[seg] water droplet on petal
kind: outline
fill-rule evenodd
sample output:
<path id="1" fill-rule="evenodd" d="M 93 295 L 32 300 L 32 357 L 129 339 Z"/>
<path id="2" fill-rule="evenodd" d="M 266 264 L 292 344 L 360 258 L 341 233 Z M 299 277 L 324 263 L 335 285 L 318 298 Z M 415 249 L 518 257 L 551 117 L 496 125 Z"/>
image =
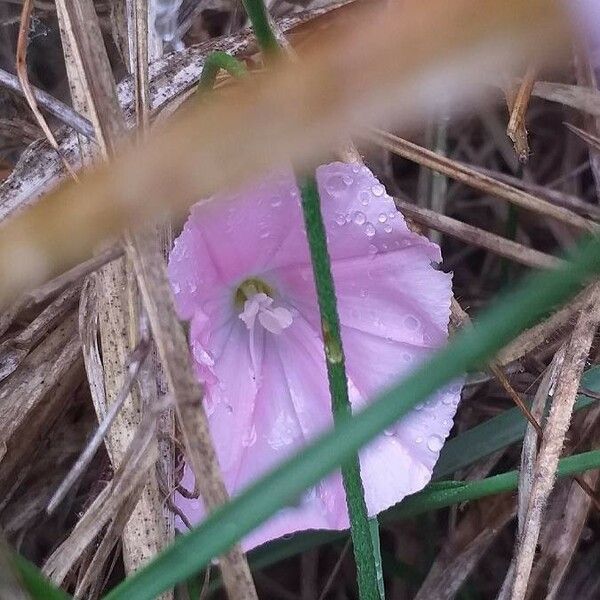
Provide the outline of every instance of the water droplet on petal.
<path id="1" fill-rule="evenodd" d="M 366 217 L 364 213 L 359 211 L 354 214 L 354 218 L 353 219 L 355 224 L 359 225 L 363 225 L 366 221 Z"/>
<path id="2" fill-rule="evenodd" d="M 391 233 L 393 229 L 391 225 L 392 224 L 386 224 L 384 227 L 384 231 L 387 233 Z"/>
<path id="3" fill-rule="evenodd" d="M 179 294 L 181 291 L 180 285 L 177 283 L 173 283 L 173 290 L 175 294 Z"/>
<path id="4" fill-rule="evenodd" d="M 204 408 L 207 416 L 211 416 L 214 412 L 215 408 L 215 404 L 214 399 L 210 394 L 206 394 L 204 397 L 203 402 Z"/>
<path id="5" fill-rule="evenodd" d="M 385 194 L 385 189 L 381 184 L 377 184 L 372 187 L 371 190 L 374 196 L 379 197 L 383 196 L 384 192 Z"/>
<path id="6" fill-rule="evenodd" d="M 356 174 L 359 173 L 360 169 L 360 166 L 358 164 L 354 164 L 352 167 L 352 172 Z"/>
<path id="7" fill-rule="evenodd" d="M 338 174 L 334 174 L 329 177 L 326 182 L 325 187 L 327 192 L 333 196 L 337 196 L 345 189 L 346 185 L 343 180 L 342 176 Z"/>
<path id="8" fill-rule="evenodd" d="M 380 213 L 378 217 L 378 221 L 381 223 L 385 223 L 387 220 L 387 215 L 384 213 Z"/>
<path id="9" fill-rule="evenodd" d="M 359 193 L 359 199 L 361 203 L 363 206 L 367 206 L 369 204 L 370 200 L 370 194 L 368 191 L 364 190 Z"/>
<path id="10" fill-rule="evenodd" d="M 347 174 L 342 176 L 342 180 L 345 185 L 348 186 L 352 185 L 353 181 L 353 179 L 349 174 L 348 176 Z"/>
<path id="11" fill-rule="evenodd" d="M 346 223 L 346 219 L 344 215 L 342 214 L 338 214 L 336 217 L 336 223 L 341 226 L 345 224 Z"/>
<path id="12" fill-rule="evenodd" d="M 411 362 L 412 360 L 412 356 L 410 353 L 406 352 L 404 352 L 401 356 L 402 360 L 406 362 Z"/>
<path id="13" fill-rule="evenodd" d="M 369 221 L 365 226 L 365 232 L 368 237 L 372 237 L 375 235 L 376 231 L 374 226 Z"/>
<path id="14" fill-rule="evenodd" d="M 390 437 L 394 435 L 395 433 L 393 429 L 384 429 L 384 435 Z"/>
<path id="15" fill-rule="evenodd" d="M 420 411 L 423 410 L 424 406 L 424 404 L 422 403 L 417 403 L 414 408 L 416 411 Z"/>
<path id="16" fill-rule="evenodd" d="M 281 206 L 282 202 L 281 198 L 277 197 L 275 197 L 271 199 L 271 206 L 274 208 Z"/>
<path id="17" fill-rule="evenodd" d="M 444 440 L 440 436 L 436 435 L 431 435 L 427 441 L 427 446 L 430 451 L 436 452 L 440 451 L 443 446 Z"/>
<path id="18" fill-rule="evenodd" d="M 251 447 L 256 443 L 257 439 L 257 433 L 256 428 L 253 424 L 252 427 L 246 432 L 242 438 L 241 443 L 243 447 Z"/>
<path id="19" fill-rule="evenodd" d="M 396 218 L 397 214 L 397 212 L 395 211 L 390 211 L 388 214 L 389 218 L 392 219 Z"/>
<path id="20" fill-rule="evenodd" d="M 407 329 L 411 330 L 415 330 L 419 328 L 420 323 L 418 319 L 414 316 L 413 315 L 409 315 L 404 318 L 404 323 Z"/>
<path id="21" fill-rule="evenodd" d="M 420 436 L 419 436 L 415 438 L 415 443 L 419 444 L 423 442 L 423 438 Z"/>

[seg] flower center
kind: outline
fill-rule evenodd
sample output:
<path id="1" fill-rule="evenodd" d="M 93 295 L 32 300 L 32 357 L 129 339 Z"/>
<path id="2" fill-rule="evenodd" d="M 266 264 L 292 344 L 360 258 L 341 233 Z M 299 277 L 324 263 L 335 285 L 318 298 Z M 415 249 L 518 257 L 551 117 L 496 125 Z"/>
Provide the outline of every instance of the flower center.
<path id="1" fill-rule="evenodd" d="M 240 310 L 239 318 L 245 323 L 248 330 L 253 333 L 257 319 L 264 329 L 274 334 L 279 334 L 292 324 L 292 313 L 286 308 L 282 306 L 274 306 L 273 289 L 263 281 L 256 278 L 250 278 L 241 283 L 235 293 L 234 300 L 235 304 Z"/>

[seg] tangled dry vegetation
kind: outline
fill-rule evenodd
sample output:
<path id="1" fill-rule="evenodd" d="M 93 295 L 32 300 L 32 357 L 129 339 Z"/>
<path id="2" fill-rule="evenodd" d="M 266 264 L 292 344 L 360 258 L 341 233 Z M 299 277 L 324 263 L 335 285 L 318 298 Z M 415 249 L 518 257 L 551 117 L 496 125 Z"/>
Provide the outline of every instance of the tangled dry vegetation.
<path id="1" fill-rule="evenodd" d="M 145 233 L 127 232 L 122 243 L 102 247 L 93 258 L 0 309 L 0 522 L 6 542 L 42 568 L 51 579 L 79 597 L 93 599 L 163 548 L 175 536 L 172 496 L 180 476 L 182 447 L 205 480 L 203 495 L 215 506 L 226 499 L 201 413 L 195 409 L 199 387 L 181 355 L 187 352 L 183 331 L 174 314 L 164 268 L 164 256 L 178 222 Z M 454 471 L 454 478 L 468 481 L 520 467 L 518 493 L 505 493 L 398 522 L 387 521 L 381 532 L 388 598 L 553 598 L 590 600 L 600 597 L 600 501 L 597 471 L 555 481 L 557 457 L 600 447 L 600 378 L 595 370 L 600 354 L 596 333 L 600 317 L 600 289 L 594 283 L 571 303 L 519 337 L 490 364 L 468 377 L 454 430 L 457 435 L 519 404 L 529 424 L 523 441 L 509 440 Z M 414 224 L 443 245 L 443 269 L 454 273 L 454 327 L 464 327 L 495 296 L 532 268 L 548 269 L 559 262 L 558 256 L 600 220 L 600 95 L 593 65 L 600 62 L 575 44 L 558 69 L 531 65 L 490 84 L 486 101 L 458 113 L 442 106 L 423 125 L 399 132 L 367 130 L 354 140 L 363 158 L 397 198 L 398 207 Z M 97 153 L 110 157 L 127 127 L 165 119 L 189 96 L 207 52 L 220 48 L 243 58 L 256 71 L 262 66 L 239 4 L 216 0 L 182 3 L 178 31 L 185 49 L 162 57 L 151 31 L 147 41 L 152 64 L 139 64 L 130 49 L 131 33 L 123 1 L 90 2 L 28 2 L 33 7 L 26 58 L 29 83 L 40 91 L 36 99 L 60 151 L 53 150 L 26 100 L 12 89 L 22 15 L 21 0 L 1 0 L 0 166 L 4 181 L 0 193 L 0 222 L 24 210 L 62 178 Z M 353 558 L 343 537 L 256 569 L 236 548 L 220 561 L 230 598 L 248 598 L 257 597 L 297 600 L 356 598 Z M 293 46 L 301 48 L 316 28 L 328 27 L 331 7 L 324 3 L 275 2 L 270 9 Z M 95 55 L 95 78 L 89 79 L 76 56 Z M 585 409 L 572 411 L 576 398 L 588 400 Z"/>

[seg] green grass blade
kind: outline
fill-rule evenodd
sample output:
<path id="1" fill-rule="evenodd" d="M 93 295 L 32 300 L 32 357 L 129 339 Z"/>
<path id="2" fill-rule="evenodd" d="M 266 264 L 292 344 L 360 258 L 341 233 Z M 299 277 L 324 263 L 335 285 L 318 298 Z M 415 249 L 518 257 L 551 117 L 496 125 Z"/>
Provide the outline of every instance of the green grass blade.
<path id="1" fill-rule="evenodd" d="M 223 51 L 213 51 L 205 59 L 197 89 L 197 94 L 202 95 L 212 90 L 218 74 L 221 69 L 226 71 L 232 76 L 239 79 L 245 77 L 248 73 L 244 63 Z"/>
<path id="2" fill-rule="evenodd" d="M 325 228 L 322 217 L 318 188 L 315 176 L 299 177 L 299 187 L 301 191 L 302 207 L 319 306 L 334 425 L 335 426 L 352 414 L 349 397 L 344 355 L 335 290 L 327 244 Z M 354 454 L 343 462 L 341 466 L 343 484 L 346 495 L 357 574 L 359 596 L 361 600 L 382 600 L 377 563 L 381 572 L 381 560 L 379 553 L 379 535 L 372 529 L 377 527 L 377 520 L 369 521 L 362 482 L 358 455 Z M 375 556 L 379 556 L 378 564 Z"/>
<path id="3" fill-rule="evenodd" d="M 15 553 L 10 556 L 10 560 L 18 573 L 21 583 L 33 600 L 69 600 L 71 597 L 61 590 L 57 588 L 49 581 L 44 576 L 38 568 L 20 555 Z"/>
<path id="4" fill-rule="evenodd" d="M 373 403 L 356 416 L 345 418 L 334 431 L 327 433 L 287 460 L 278 468 L 257 481 L 236 498 L 217 510 L 196 528 L 179 538 L 148 564 L 123 582 L 106 597 L 111 600 L 149 600 L 200 570 L 214 557 L 220 555 L 275 512 L 294 500 L 303 491 L 316 483 L 350 457 L 379 433 L 403 416 L 415 405 L 460 374 L 483 364 L 523 330 L 533 325 L 549 311 L 575 295 L 592 276 L 600 273 L 600 236 L 585 239 L 564 263 L 555 269 L 531 276 L 527 284 L 507 296 L 479 319 L 477 326 L 461 333 L 445 348 L 439 351 L 402 382 L 378 396 Z"/>
<path id="5" fill-rule="evenodd" d="M 430 511 L 446 508 L 458 503 L 477 500 L 488 496 L 515 490 L 518 483 L 518 471 L 512 471 L 472 482 L 442 481 L 430 484 L 422 491 L 410 497 L 379 515 L 379 521 L 385 524 L 415 517 Z M 295 535 L 290 539 L 277 540 L 255 550 L 249 554 L 249 564 L 253 570 L 258 570 L 324 544 L 347 539 L 348 531 L 313 531 Z M 558 477 L 565 477 L 600 467 L 600 449 L 576 455 L 559 460 Z M 215 581 L 215 588 L 220 585 Z"/>

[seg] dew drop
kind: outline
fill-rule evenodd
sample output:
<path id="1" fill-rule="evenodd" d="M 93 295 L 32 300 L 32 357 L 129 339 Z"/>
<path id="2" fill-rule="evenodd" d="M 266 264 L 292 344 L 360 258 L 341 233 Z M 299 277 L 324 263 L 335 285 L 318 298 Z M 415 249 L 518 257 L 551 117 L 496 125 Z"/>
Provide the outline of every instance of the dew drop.
<path id="1" fill-rule="evenodd" d="M 423 438 L 420 436 L 419 436 L 415 438 L 415 443 L 420 444 L 423 442 Z"/>
<path id="2" fill-rule="evenodd" d="M 394 436 L 395 433 L 394 430 L 390 429 L 384 429 L 384 435 L 390 437 Z"/>
<path id="3" fill-rule="evenodd" d="M 346 219 L 344 215 L 342 214 L 338 214 L 336 217 L 336 223 L 341 226 L 345 224 L 346 223 Z"/>
<path id="4" fill-rule="evenodd" d="M 420 323 L 418 319 L 412 315 L 407 315 L 404 320 L 404 323 L 407 329 L 411 330 L 415 330 L 419 327 Z"/>
<path id="5" fill-rule="evenodd" d="M 375 235 L 376 231 L 374 226 L 369 221 L 365 226 L 365 232 L 368 237 L 372 237 Z"/>
<path id="6" fill-rule="evenodd" d="M 180 285 L 178 283 L 174 283 L 173 286 L 173 290 L 175 294 L 179 294 L 181 291 Z"/>
<path id="7" fill-rule="evenodd" d="M 243 447 L 250 447 L 255 444 L 257 440 L 257 435 L 256 428 L 253 424 L 252 427 L 246 432 L 242 438 L 241 443 Z"/>
<path id="8" fill-rule="evenodd" d="M 386 224 L 384 227 L 384 231 L 389 234 L 390 233 L 391 233 L 393 229 L 391 225 L 392 224 Z"/>
<path id="9" fill-rule="evenodd" d="M 380 213 L 378 217 L 378 221 L 381 223 L 385 223 L 387 220 L 387 215 L 384 213 Z"/>
<path id="10" fill-rule="evenodd" d="M 414 408 L 416 411 L 420 411 L 423 410 L 424 406 L 424 404 L 422 403 L 417 403 Z"/>
<path id="11" fill-rule="evenodd" d="M 436 435 L 431 435 L 427 441 L 427 445 L 428 449 L 432 452 L 436 452 L 440 451 L 443 446 L 444 441 L 440 436 Z"/>
<path id="12" fill-rule="evenodd" d="M 360 166 L 358 164 L 354 164 L 352 167 L 352 172 L 356 174 L 358 174 L 360 170 Z"/>
<path id="13" fill-rule="evenodd" d="M 374 196 L 379 197 L 383 196 L 384 192 L 385 194 L 385 189 L 381 184 L 377 184 L 372 187 L 371 190 Z"/>
<path id="14" fill-rule="evenodd" d="M 214 413 L 215 407 L 214 399 L 209 395 L 205 395 L 203 405 L 204 403 L 204 408 L 206 412 L 207 416 L 211 416 Z"/>
<path id="15" fill-rule="evenodd" d="M 352 185 L 353 182 L 353 178 L 349 175 L 343 175 L 342 178 L 343 183 L 347 186 L 348 186 Z"/>
<path id="16" fill-rule="evenodd" d="M 363 225 L 366 221 L 366 217 L 364 213 L 359 211 L 354 214 L 353 222 L 358 225 Z"/>
<path id="17" fill-rule="evenodd" d="M 359 199 L 361 203 L 363 206 L 367 206 L 369 204 L 370 200 L 370 194 L 368 191 L 364 190 L 359 193 Z"/>
<path id="18" fill-rule="evenodd" d="M 406 352 L 404 352 L 401 356 L 402 360 L 407 363 L 412 361 L 412 356 L 410 353 Z"/>
<path id="19" fill-rule="evenodd" d="M 281 198 L 277 197 L 273 197 L 271 201 L 271 206 L 274 208 L 281 206 L 282 202 Z"/>
<path id="20" fill-rule="evenodd" d="M 327 192 L 333 196 L 337 196 L 345 189 L 345 184 L 342 177 L 338 174 L 334 174 L 329 177 L 326 182 L 325 187 Z"/>
<path id="21" fill-rule="evenodd" d="M 391 211 L 388 213 L 388 217 L 391 219 L 392 219 L 396 218 L 397 212 L 395 211 Z"/>

